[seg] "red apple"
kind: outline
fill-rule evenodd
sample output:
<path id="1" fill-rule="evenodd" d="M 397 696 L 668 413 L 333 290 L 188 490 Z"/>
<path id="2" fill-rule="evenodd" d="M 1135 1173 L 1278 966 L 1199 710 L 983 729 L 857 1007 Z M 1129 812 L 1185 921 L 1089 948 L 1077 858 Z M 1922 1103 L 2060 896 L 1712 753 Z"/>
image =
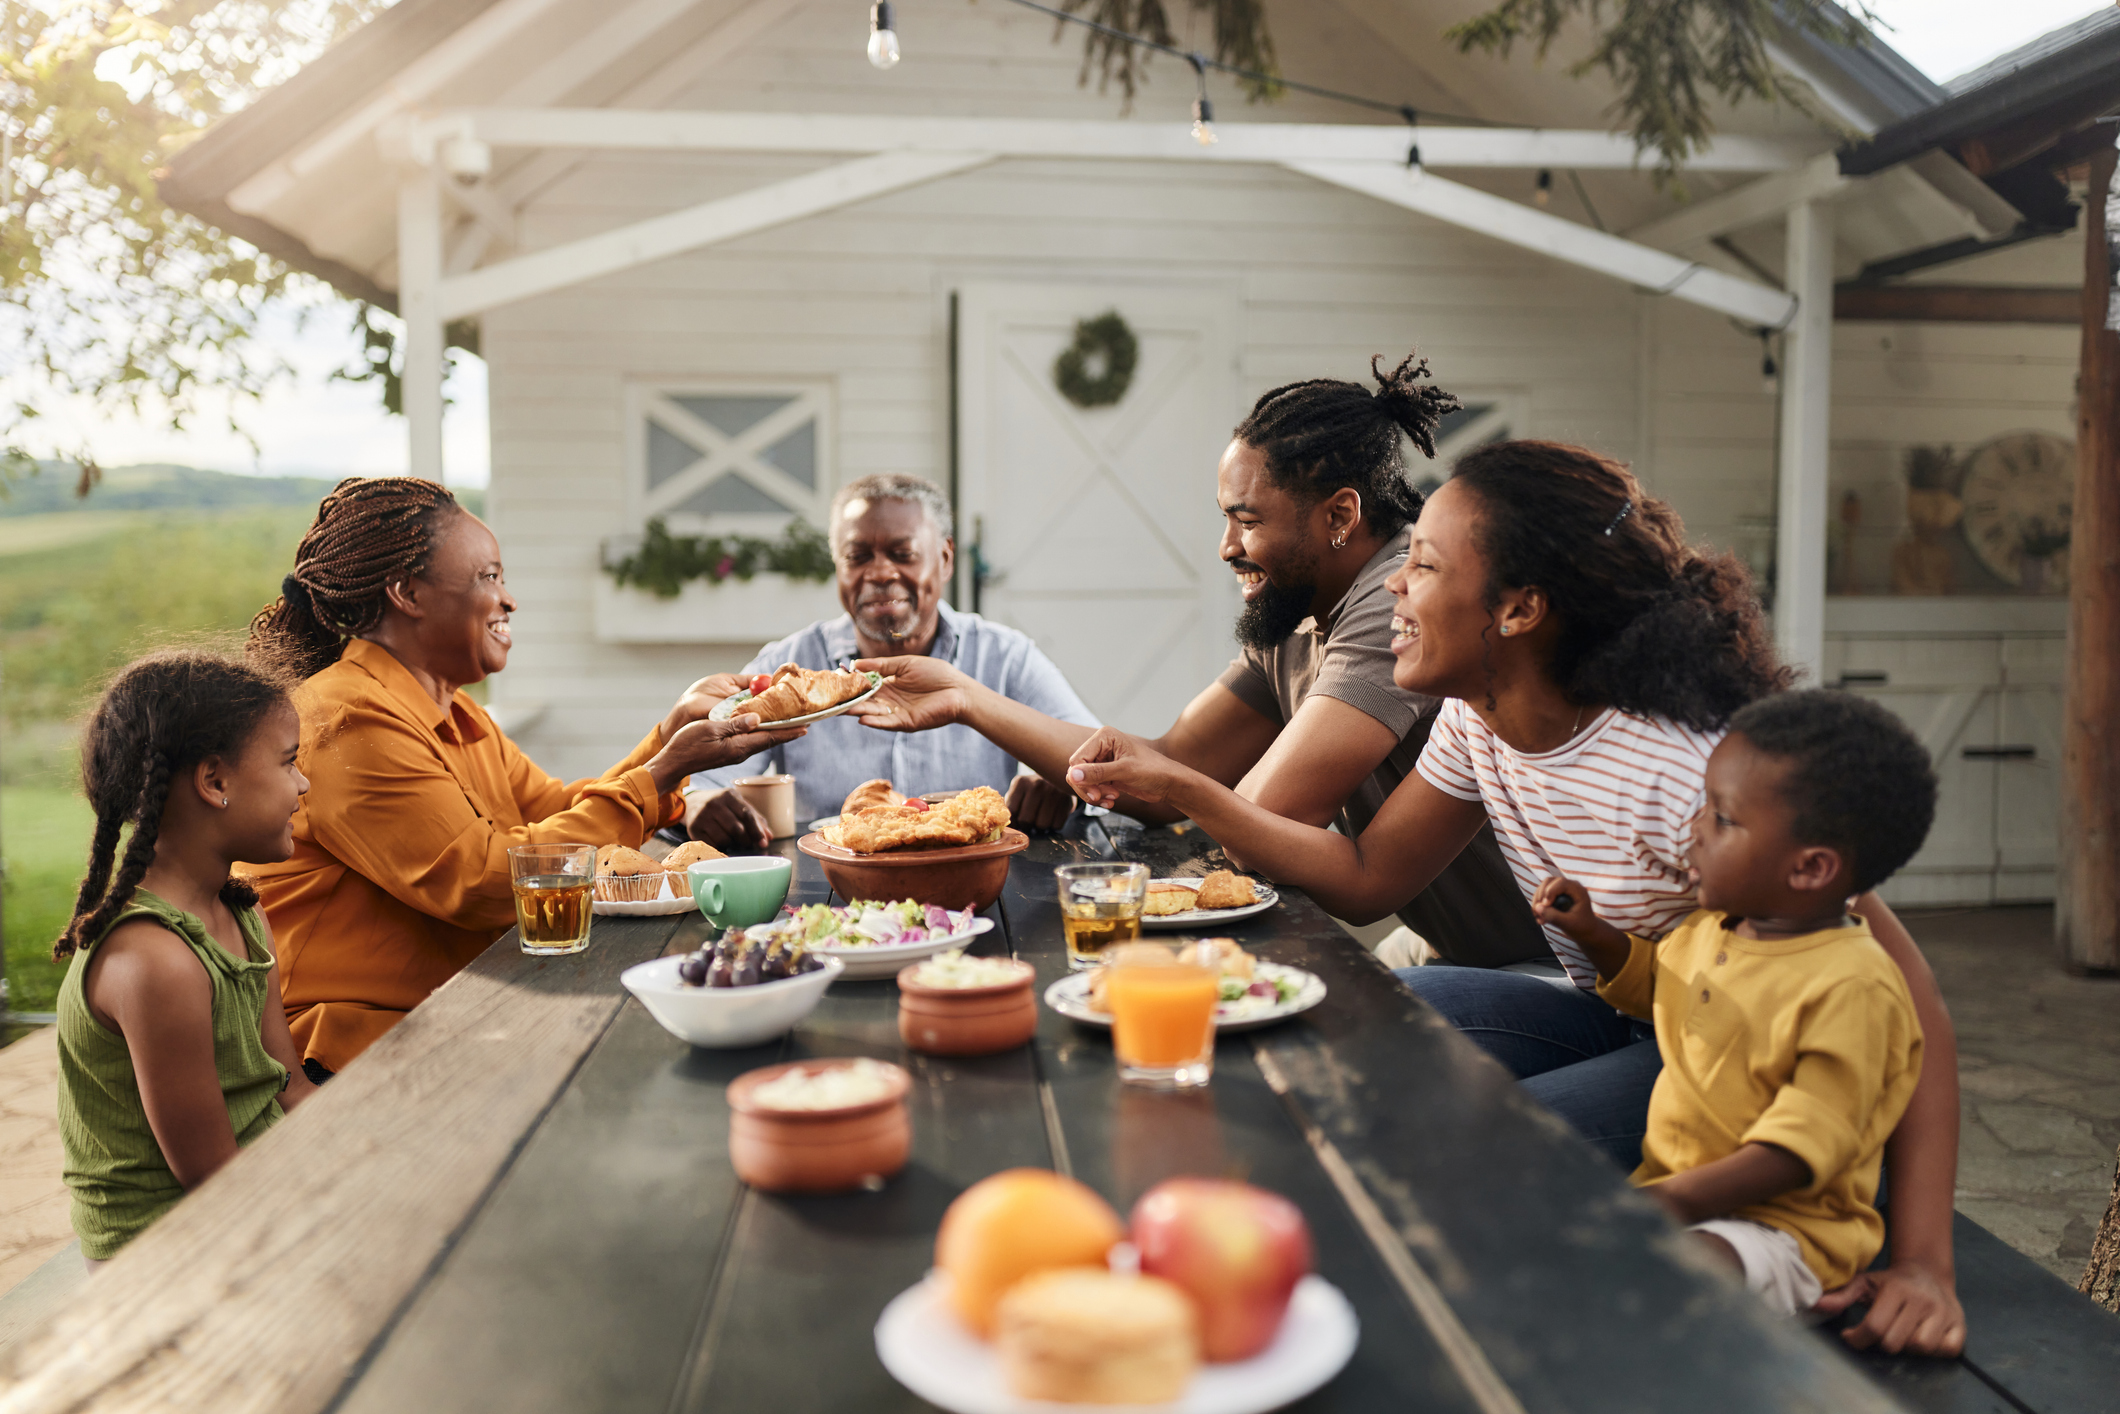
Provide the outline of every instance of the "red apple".
<path id="1" fill-rule="evenodd" d="M 1159 1184 L 1142 1196 L 1131 1214 L 1131 1241 L 1139 1251 L 1141 1271 L 1175 1283 L 1193 1298 L 1200 1312 L 1203 1353 L 1209 1361 L 1244 1360 L 1264 1350 L 1277 1334 L 1294 1288 L 1311 1267 L 1312 1243 L 1305 1219 L 1295 1205 L 1279 1195 L 1235 1181 L 1179 1177 Z"/>

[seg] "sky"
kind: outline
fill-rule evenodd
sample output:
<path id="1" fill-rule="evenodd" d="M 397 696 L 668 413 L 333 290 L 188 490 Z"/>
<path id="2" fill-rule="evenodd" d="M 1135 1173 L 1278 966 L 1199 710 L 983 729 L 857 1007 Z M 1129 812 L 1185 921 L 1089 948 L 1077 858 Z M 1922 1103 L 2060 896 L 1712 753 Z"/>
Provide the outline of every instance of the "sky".
<path id="1" fill-rule="evenodd" d="M 172 432 L 151 418 L 100 418 L 80 404 L 60 407 L 31 446 L 42 455 L 62 455 L 86 445 L 105 466 L 159 460 L 227 471 L 282 475 L 388 474 L 404 470 L 407 437 L 402 420 L 385 414 L 375 385 L 331 381 L 330 373 L 352 361 L 358 346 L 347 309 L 327 304 L 307 313 L 285 308 L 267 316 L 263 336 L 297 371 L 259 401 L 239 409 L 239 418 L 259 444 L 257 451 L 218 425 L 220 418 L 200 418 L 185 432 Z M 1885 40 L 1930 77 L 1944 81 L 2067 22 L 2108 6 L 2109 0 L 1868 0 L 1871 11 L 1885 24 Z M 485 485 L 490 473 L 485 368 L 477 359 L 462 357 L 447 387 L 451 405 L 445 418 L 444 479 L 455 485 Z"/>

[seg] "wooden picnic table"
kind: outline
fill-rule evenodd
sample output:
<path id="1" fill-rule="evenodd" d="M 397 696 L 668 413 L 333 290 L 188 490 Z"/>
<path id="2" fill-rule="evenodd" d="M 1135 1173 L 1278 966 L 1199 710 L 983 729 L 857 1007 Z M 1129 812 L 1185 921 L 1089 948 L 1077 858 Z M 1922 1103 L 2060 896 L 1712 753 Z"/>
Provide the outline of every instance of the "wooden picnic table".
<path id="1" fill-rule="evenodd" d="M 897 1040 L 893 983 L 840 983 L 785 1040 L 743 1051 L 696 1050 L 664 1032 L 616 981 L 627 965 L 701 942 L 701 918 L 598 918 L 589 950 L 572 958 L 526 958 L 510 933 L 282 1125 L 136 1242 L 67 1309 L 0 1358 L 0 1409 L 165 1408 L 390 1414 L 406 1411 L 770 1411 L 926 1409 L 881 1368 L 871 1331 L 886 1302 L 923 1276 L 945 1205 L 974 1180 L 1018 1164 L 1069 1171 L 1124 1209 L 1149 1185 L 1175 1173 L 1238 1174 L 1295 1200 L 1313 1226 L 1317 1269 L 1351 1299 L 1362 1325 L 1352 1364 L 1300 1410 L 1697 1409 L 1898 1408 L 1887 1385 L 1933 1409 L 2012 1408 L 1955 1362 L 1879 1362 L 1866 1371 L 1820 1337 L 1773 1318 L 1700 1259 L 1618 1172 L 1522 1097 L 1505 1072 L 1423 1007 L 1310 900 L 1289 888 L 1276 910 L 1226 929 L 1261 957 L 1310 969 L 1330 988 L 1321 1006 L 1283 1025 L 1220 1039 L 1210 1088 L 1170 1095 L 1119 1085 L 1107 1036 L 1045 1010 L 1031 1047 L 971 1061 L 914 1057 Z M 913 1160 L 882 1192 L 799 1200 L 747 1191 L 728 1165 L 727 1081 L 783 1057 L 886 1057 L 912 1070 Z M 1224 861 L 1200 832 L 1077 822 L 1018 856 L 981 951 L 1031 960 L 1042 988 L 1066 969 L 1051 867 L 1113 855 L 1149 861 L 1157 874 L 1200 874 Z M 789 844 L 797 902 L 829 897 L 819 869 Z"/>

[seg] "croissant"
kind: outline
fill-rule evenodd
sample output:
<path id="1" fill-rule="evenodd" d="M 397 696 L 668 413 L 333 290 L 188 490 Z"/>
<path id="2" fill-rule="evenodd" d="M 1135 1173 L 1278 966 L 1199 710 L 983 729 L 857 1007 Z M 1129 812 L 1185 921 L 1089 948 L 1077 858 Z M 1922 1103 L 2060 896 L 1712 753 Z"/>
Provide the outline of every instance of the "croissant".
<path id="1" fill-rule="evenodd" d="M 858 785 L 845 799 L 840 810 L 841 817 L 850 816 L 880 806 L 900 806 L 905 804 L 906 797 L 893 789 L 890 780 L 878 777 Z"/>

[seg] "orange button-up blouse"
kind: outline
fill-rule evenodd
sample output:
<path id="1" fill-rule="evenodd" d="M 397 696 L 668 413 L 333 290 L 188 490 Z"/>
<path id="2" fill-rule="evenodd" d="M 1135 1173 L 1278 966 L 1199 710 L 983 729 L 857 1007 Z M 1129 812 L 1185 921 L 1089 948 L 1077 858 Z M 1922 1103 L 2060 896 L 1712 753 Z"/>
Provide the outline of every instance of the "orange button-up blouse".
<path id="1" fill-rule="evenodd" d="M 462 691 L 442 708 L 386 649 L 354 639 L 338 662 L 310 678 L 296 694 L 303 726 L 298 763 L 312 785 L 294 819 L 295 853 L 283 863 L 251 866 L 278 946 L 284 1001 L 296 1044 L 327 1068 L 338 1071 L 515 923 L 506 849 L 531 843 L 640 844 L 657 828 L 681 815 L 681 797 L 658 794 L 645 764 L 662 746 L 659 727 L 604 776 L 565 784 L 540 771 Z"/>

